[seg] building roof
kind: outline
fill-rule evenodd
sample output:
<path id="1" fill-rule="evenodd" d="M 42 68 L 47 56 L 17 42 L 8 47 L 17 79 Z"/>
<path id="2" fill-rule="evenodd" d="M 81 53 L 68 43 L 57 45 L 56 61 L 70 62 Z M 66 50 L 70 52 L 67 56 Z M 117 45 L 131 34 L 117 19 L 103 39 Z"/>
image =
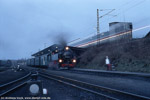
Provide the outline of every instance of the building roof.
<path id="1" fill-rule="evenodd" d="M 53 44 L 55 45 L 52 45 L 36 53 L 32 54 L 32 56 L 36 57 L 47 54 L 54 52 L 56 51 L 54 50 L 56 50 L 60 51 L 64 49 L 64 47 L 63 46 L 58 44 Z M 85 51 L 85 49 L 76 47 L 68 46 L 71 50 L 77 54 L 77 55 L 80 54 L 80 53 Z"/>
<path id="2" fill-rule="evenodd" d="M 35 57 L 47 54 L 52 52 L 57 49 L 62 49 L 63 47 L 62 46 L 58 44 L 53 44 L 55 45 L 52 45 L 36 53 L 32 54 L 32 56 L 36 56 Z"/>

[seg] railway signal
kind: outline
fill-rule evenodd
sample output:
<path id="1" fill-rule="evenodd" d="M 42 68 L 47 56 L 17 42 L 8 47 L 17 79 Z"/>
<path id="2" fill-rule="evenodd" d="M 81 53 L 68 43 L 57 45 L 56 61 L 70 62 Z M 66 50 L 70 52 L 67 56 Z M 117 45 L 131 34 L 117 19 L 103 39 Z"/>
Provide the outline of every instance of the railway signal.
<path id="1" fill-rule="evenodd" d="M 27 88 L 29 92 L 30 95 L 33 96 L 38 96 L 44 94 L 45 96 L 48 92 L 47 93 L 47 89 L 43 88 L 42 83 L 42 81 L 41 80 L 37 80 L 38 74 L 33 74 L 31 75 L 31 79 L 32 80 L 28 81 L 27 85 L 28 83 L 28 88 Z"/>

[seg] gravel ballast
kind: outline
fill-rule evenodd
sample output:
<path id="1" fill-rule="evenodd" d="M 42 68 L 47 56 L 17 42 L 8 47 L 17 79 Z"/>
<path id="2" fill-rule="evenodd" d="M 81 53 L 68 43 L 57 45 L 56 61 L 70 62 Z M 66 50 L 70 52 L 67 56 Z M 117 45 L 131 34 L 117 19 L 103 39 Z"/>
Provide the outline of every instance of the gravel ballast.
<path id="1" fill-rule="evenodd" d="M 120 77 L 112 77 L 114 76 L 110 77 L 99 76 L 93 75 L 81 74 L 71 73 L 59 71 L 46 70 L 46 72 L 51 74 L 58 75 L 74 79 L 90 83 L 98 85 L 107 87 L 120 90 L 133 93 L 141 95 L 150 97 L 149 93 L 150 91 L 150 86 L 149 81 L 137 80 L 132 79 L 128 79 Z"/>
<path id="2" fill-rule="evenodd" d="M 1 72 L 0 73 L 0 85 L 13 81 L 24 76 L 25 74 L 26 76 L 29 72 L 24 70 L 20 71 L 17 71 L 10 69 L 9 70 Z"/>

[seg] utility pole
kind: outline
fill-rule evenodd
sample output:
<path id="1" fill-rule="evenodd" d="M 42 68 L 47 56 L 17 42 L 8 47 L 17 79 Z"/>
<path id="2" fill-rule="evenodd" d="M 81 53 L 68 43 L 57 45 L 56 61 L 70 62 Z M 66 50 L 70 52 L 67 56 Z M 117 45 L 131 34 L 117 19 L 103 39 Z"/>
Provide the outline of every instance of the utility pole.
<path id="1" fill-rule="evenodd" d="M 97 47 L 98 45 L 98 41 L 99 29 L 99 9 L 97 9 Z"/>
<path id="2" fill-rule="evenodd" d="M 100 42 L 100 34 L 99 21 L 100 18 L 104 18 L 103 17 L 108 15 L 116 9 L 100 9 L 102 10 L 97 9 L 97 46 L 101 43 L 98 42 L 98 38 Z M 104 10 L 108 10 L 110 11 L 101 16 L 99 16 L 99 11 L 106 11 Z M 110 15 L 114 17 L 117 15 Z M 98 35 L 99 35 L 99 36 L 98 37 Z"/>

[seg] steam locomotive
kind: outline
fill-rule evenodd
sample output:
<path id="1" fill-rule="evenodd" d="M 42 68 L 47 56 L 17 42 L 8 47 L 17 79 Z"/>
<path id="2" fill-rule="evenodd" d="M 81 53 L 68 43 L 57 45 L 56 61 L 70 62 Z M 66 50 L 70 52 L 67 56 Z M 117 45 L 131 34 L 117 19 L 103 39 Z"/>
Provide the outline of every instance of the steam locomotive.
<path id="1" fill-rule="evenodd" d="M 54 45 L 51 46 L 47 48 L 32 55 L 33 56 L 35 57 L 27 60 L 27 65 L 30 66 L 38 67 L 47 68 L 58 69 L 62 68 L 66 68 L 71 69 L 69 68 L 74 68 L 77 62 L 77 53 L 74 52 L 71 47 L 68 46 L 64 47 L 63 46 L 54 44 Z"/>
<path id="2" fill-rule="evenodd" d="M 57 50 L 54 51 L 51 56 L 52 59 L 49 65 L 49 67 L 55 68 L 59 67 L 57 68 L 62 68 L 67 67 L 68 69 L 73 68 L 75 67 L 76 61 L 76 56 L 74 52 L 67 46 L 68 47 L 66 47 L 62 50 L 57 51 Z"/>

